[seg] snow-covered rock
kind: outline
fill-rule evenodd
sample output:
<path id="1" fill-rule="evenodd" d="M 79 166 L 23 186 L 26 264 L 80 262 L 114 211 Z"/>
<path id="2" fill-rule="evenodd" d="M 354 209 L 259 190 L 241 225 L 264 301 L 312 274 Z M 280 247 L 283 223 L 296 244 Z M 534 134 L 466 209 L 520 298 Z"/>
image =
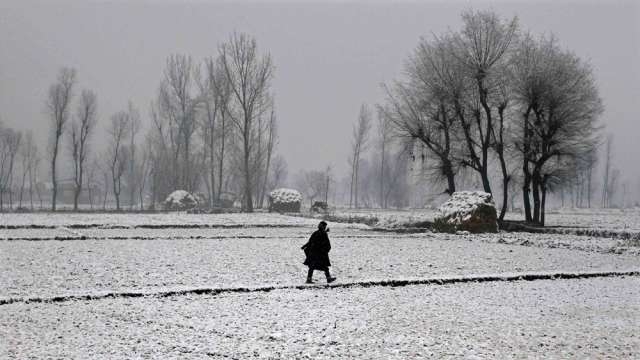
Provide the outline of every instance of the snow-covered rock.
<path id="1" fill-rule="evenodd" d="M 269 211 L 282 212 L 299 212 L 301 206 L 302 198 L 301 194 L 297 190 L 282 188 L 271 191 L 269 194 Z"/>
<path id="2" fill-rule="evenodd" d="M 434 229 L 439 232 L 446 232 L 467 231 L 472 233 L 497 232 L 498 230 L 496 209 L 491 194 L 485 192 L 475 191 L 463 191 L 456 192 L 444 203 L 439 208 L 434 220 Z"/>
<path id="3" fill-rule="evenodd" d="M 187 210 L 192 209 L 198 206 L 198 201 L 196 197 L 192 194 L 184 190 L 176 190 L 167 197 L 163 203 L 164 210 Z"/>

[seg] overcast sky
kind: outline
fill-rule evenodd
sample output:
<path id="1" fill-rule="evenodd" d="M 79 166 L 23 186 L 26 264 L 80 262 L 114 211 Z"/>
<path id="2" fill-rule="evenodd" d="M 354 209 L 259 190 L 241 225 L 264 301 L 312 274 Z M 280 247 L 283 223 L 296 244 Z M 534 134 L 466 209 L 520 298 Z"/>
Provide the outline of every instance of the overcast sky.
<path id="1" fill-rule="evenodd" d="M 291 174 L 301 168 L 311 169 L 332 165 L 341 172 L 345 170 L 352 126 L 362 103 L 374 104 L 382 100 L 380 85 L 401 75 L 403 62 L 421 37 L 461 28 L 460 13 L 466 9 L 491 9 L 505 16 L 518 15 L 521 27 L 535 33 L 554 32 L 563 46 L 574 51 L 593 65 L 606 109 L 601 120 L 615 137 L 618 166 L 634 162 L 624 172 L 628 178 L 640 177 L 640 118 L 637 113 L 640 102 L 640 7 L 633 1 L 522 1 L 496 2 L 474 1 L 443 2 L 410 1 L 342 2 L 310 2 L 102 1 L 23 1 L 0 0 L 0 119 L 10 126 L 44 132 L 49 126 L 43 111 L 46 91 L 62 66 L 72 66 L 78 70 L 79 88 L 93 88 L 98 94 L 100 120 L 104 125 L 112 113 L 125 108 L 129 98 L 139 107 L 147 120 L 150 102 L 156 93 L 167 56 L 172 53 L 191 54 L 196 61 L 216 54 L 217 44 L 226 40 L 233 31 L 246 32 L 256 37 L 260 50 L 270 52 L 276 65 L 274 88 L 281 136 L 279 150 L 287 158 Z"/>

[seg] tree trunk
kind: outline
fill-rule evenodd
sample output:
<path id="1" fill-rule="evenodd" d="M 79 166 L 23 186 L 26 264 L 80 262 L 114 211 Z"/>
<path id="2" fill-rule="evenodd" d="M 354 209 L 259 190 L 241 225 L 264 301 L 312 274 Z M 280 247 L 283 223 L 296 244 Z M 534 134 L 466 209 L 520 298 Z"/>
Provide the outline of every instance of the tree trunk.
<path id="1" fill-rule="evenodd" d="M 27 172 L 25 170 L 23 173 L 20 190 L 19 199 L 19 208 L 22 207 L 23 196 L 26 177 Z"/>
<path id="2" fill-rule="evenodd" d="M 506 163 L 504 156 L 504 154 L 501 150 L 499 153 L 499 157 L 503 181 L 502 185 L 503 189 L 503 193 L 502 206 L 500 212 L 499 219 L 500 221 L 504 220 L 508 204 L 508 194 L 510 178 L 507 168 Z"/>
<path id="3" fill-rule="evenodd" d="M 542 197 L 541 200 L 540 221 L 540 225 L 544 226 L 545 222 L 545 215 L 546 197 L 547 189 L 546 184 L 548 180 L 547 175 L 545 175 L 542 181 L 541 186 Z"/>
<path id="4" fill-rule="evenodd" d="M 80 194 L 81 189 L 77 186 L 74 189 L 74 211 L 77 211 L 78 209 L 78 201 Z"/>
<path id="5" fill-rule="evenodd" d="M 588 170 L 588 175 L 587 188 L 588 186 L 587 193 L 587 204 L 588 208 L 591 208 L 592 179 L 593 167 L 591 164 Z"/>
<path id="6" fill-rule="evenodd" d="M 380 207 L 384 209 L 386 207 L 384 203 L 384 176 L 385 154 L 385 140 L 383 137 L 382 141 L 381 158 L 380 183 Z"/>
<path id="7" fill-rule="evenodd" d="M 90 207 L 91 211 L 92 210 L 94 209 L 93 198 L 93 193 L 92 189 L 91 182 L 89 183 L 88 192 Z"/>
<path id="8" fill-rule="evenodd" d="M 261 209 L 263 207 L 265 194 L 267 190 L 267 185 L 269 173 L 271 159 L 272 153 L 271 144 L 270 146 L 267 153 L 267 159 L 263 181 L 261 195 L 259 204 Z"/>
<path id="9" fill-rule="evenodd" d="M 33 189 L 34 183 L 33 185 L 32 167 L 33 166 L 29 165 L 29 183 L 30 189 L 29 187 L 30 206 L 31 210 L 33 211 L 34 207 L 33 202 Z"/>
<path id="10" fill-rule="evenodd" d="M 449 160 L 447 159 L 443 159 L 443 163 L 444 167 L 443 170 L 447 179 L 447 184 L 448 186 L 446 192 L 448 195 L 452 195 L 456 190 L 455 183 L 455 175 L 453 171 L 453 166 Z"/>
<path id="11" fill-rule="evenodd" d="M 539 180 L 537 174 L 534 174 L 532 181 L 533 199 L 534 204 L 533 215 L 533 221 L 536 223 L 540 223 L 540 192 L 539 194 L 540 187 Z"/>
<path id="12" fill-rule="evenodd" d="M 359 207 L 358 202 L 358 186 L 359 160 L 359 156 L 355 166 L 354 187 L 354 204 L 356 209 L 360 208 Z"/>
<path id="13" fill-rule="evenodd" d="M 245 127 L 244 138 L 244 161 L 245 189 L 244 193 L 245 199 L 245 211 L 250 213 L 253 212 L 253 204 L 251 184 L 250 159 L 250 151 L 249 140 L 250 133 L 249 135 L 248 127 Z"/>
<path id="14" fill-rule="evenodd" d="M 224 161 L 225 145 L 226 136 L 225 121 L 226 123 L 224 109 L 221 115 L 221 122 L 220 157 L 219 161 L 218 180 L 218 186 L 217 197 L 219 203 L 221 199 L 222 190 L 223 176 Z"/>
<path id="15" fill-rule="evenodd" d="M 192 192 L 191 181 L 189 157 L 190 147 L 189 141 L 189 137 L 185 134 L 185 147 L 184 156 L 185 174 L 184 183 L 183 185 L 187 191 L 191 193 Z"/>
<path id="16" fill-rule="evenodd" d="M 215 168 L 214 149 L 215 145 L 214 138 L 213 125 L 209 135 L 209 150 L 210 154 L 209 159 L 210 194 L 209 205 L 212 209 L 214 205 L 214 201 L 216 197 L 215 190 Z"/>
<path id="17" fill-rule="evenodd" d="M 57 137 L 55 142 L 54 147 L 51 166 L 52 166 L 52 211 L 56 211 L 57 188 L 56 173 L 56 163 L 58 151 L 58 141 L 59 137 Z"/>

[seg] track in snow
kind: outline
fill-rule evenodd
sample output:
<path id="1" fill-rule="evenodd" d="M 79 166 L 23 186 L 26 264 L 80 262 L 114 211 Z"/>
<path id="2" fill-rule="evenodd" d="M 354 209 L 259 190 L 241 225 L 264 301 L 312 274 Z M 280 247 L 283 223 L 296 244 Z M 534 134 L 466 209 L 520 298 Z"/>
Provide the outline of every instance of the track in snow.
<path id="1" fill-rule="evenodd" d="M 75 301 L 97 300 L 119 298 L 156 297 L 166 297 L 186 295 L 215 295 L 229 293 L 245 293 L 268 292 L 276 290 L 304 290 L 361 287 L 397 287 L 413 285 L 445 285 L 465 283 L 527 281 L 565 279 L 580 279 L 625 276 L 640 276 L 640 270 L 630 270 L 628 271 L 581 272 L 515 273 L 511 274 L 477 275 L 441 278 L 434 278 L 401 280 L 379 280 L 332 284 L 300 285 L 290 285 L 251 287 L 207 288 L 198 288 L 174 290 L 166 290 L 154 292 L 113 292 L 98 294 L 76 295 L 48 297 L 29 297 L 0 299 L 0 305 L 7 305 L 15 303 L 55 303 Z"/>

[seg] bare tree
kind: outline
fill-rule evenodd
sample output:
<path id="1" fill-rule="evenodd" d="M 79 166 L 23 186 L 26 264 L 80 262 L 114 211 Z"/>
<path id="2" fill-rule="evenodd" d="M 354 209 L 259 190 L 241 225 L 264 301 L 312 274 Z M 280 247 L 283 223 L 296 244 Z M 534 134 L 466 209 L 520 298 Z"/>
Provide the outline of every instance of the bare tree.
<path id="1" fill-rule="evenodd" d="M 329 195 L 331 183 L 334 183 L 333 176 L 332 166 L 327 166 L 324 171 L 325 184 L 324 189 L 324 200 L 325 204 L 328 204 Z"/>
<path id="2" fill-rule="evenodd" d="M 270 91 L 274 68 L 269 54 L 262 55 L 258 53 L 256 40 L 248 35 L 234 33 L 227 42 L 219 47 L 221 63 L 231 90 L 230 118 L 237 130 L 241 142 L 243 181 L 243 209 L 248 212 L 253 212 L 253 192 L 255 176 L 252 172 L 251 158 L 260 154 L 255 154 L 254 140 L 258 130 L 257 121 L 273 106 Z"/>
<path id="3" fill-rule="evenodd" d="M 164 174 L 172 179 L 172 191 L 181 188 L 191 192 L 195 187 L 195 178 L 192 173 L 193 160 L 192 155 L 192 138 L 196 128 L 195 114 L 199 99 L 193 96 L 194 78 L 198 72 L 190 56 L 174 54 L 167 58 L 163 79 L 161 83 L 158 96 L 157 119 L 165 122 L 162 136 L 168 138 L 172 161 L 171 166 L 173 171 Z"/>
<path id="4" fill-rule="evenodd" d="M 572 178 L 566 175 L 575 169 L 579 169 L 585 162 L 585 157 L 592 153 L 598 142 L 599 130 L 597 120 L 603 109 L 591 68 L 571 52 L 560 49 L 552 37 L 548 39 L 543 38 L 538 42 L 527 36 L 520 45 L 515 56 L 515 70 L 514 91 L 522 119 L 515 123 L 518 136 L 515 147 L 522 153 L 524 178 L 523 191 L 526 220 L 544 225 L 545 197 L 550 187 Z M 533 196 L 533 215 L 530 210 L 529 187 Z"/>
<path id="5" fill-rule="evenodd" d="M 9 128 L 4 128 L 0 122 L 0 211 L 2 211 L 4 206 L 4 194 L 9 193 L 9 206 L 12 207 L 13 200 L 12 193 L 12 184 L 14 175 L 15 161 L 21 146 L 22 133 Z"/>
<path id="6" fill-rule="evenodd" d="M 136 200 L 136 191 L 139 185 L 139 177 L 140 171 L 136 167 L 136 158 L 137 150 L 136 137 L 141 128 L 141 121 L 139 112 L 131 101 L 128 102 L 128 128 L 127 133 L 129 141 L 128 152 L 128 156 L 129 164 L 127 174 L 127 185 L 129 192 L 129 201 L 130 209 L 133 209 Z"/>
<path id="7" fill-rule="evenodd" d="M 368 147 L 369 135 L 371 128 L 371 113 L 368 107 L 364 103 L 361 107 L 357 123 L 353 126 L 352 151 L 349 161 L 351 168 L 350 203 L 349 201 L 350 208 L 354 206 L 358 209 L 358 196 L 359 174 L 361 157 Z"/>
<path id="8" fill-rule="evenodd" d="M 40 204 L 40 208 L 42 208 L 42 199 L 41 195 L 40 188 L 36 183 L 37 182 L 41 159 L 40 155 L 39 150 L 36 143 L 32 141 L 31 160 L 29 166 L 29 172 L 28 176 L 29 180 L 29 187 L 30 207 L 32 211 L 34 209 L 33 200 L 33 191 L 35 187 L 37 196 L 39 200 Z M 28 138 L 27 136 L 27 141 L 29 141 Z"/>
<path id="9" fill-rule="evenodd" d="M 51 164 L 52 196 L 52 211 L 56 210 L 57 191 L 58 191 L 57 185 L 56 170 L 60 140 L 65 130 L 65 126 L 69 117 L 69 110 L 73 94 L 73 89 L 76 79 L 76 73 L 75 69 L 69 68 L 62 68 L 59 73 L 57 81 L 49 89 L 46 105 L 48 114 L 51 122 L 52 140 Z"/>
<path id="10" fill-rule="evenodd" d="M 90 90 L 83 90 L 81 94 L 76 114 L 76 118 L 71 127 L 70 147 L 73 160 L 74 176 L 74 210 L 78 210 L 78 202 L 83 186 L 84 175 L 86 162 L 89 151 L 89 141 L 94 129 L 97 119 L 97 98 L 95 93 Z"/>
<path id="11" fill-rule="evenodd" d="M 605 148 L 605 158 L 603 183 L 602 196 L 602 207 L 606 208 L 610 207 L 610 202 L 611 196 L 610 192 L 612 187 L 611 184 L 612 160 L 613 150 L 613 145 L 614 139 L 612 134 L 608 134 L 606 139 Z"/>
<path id="12" fill-rule="evenodd" d="M 21 208 L 22 206 L 24 191 L 27 181 L 31 165 L 32 165 L 33 161 L 32 159 L 34 155 L 33 133 L 30 129 L 26 134 L 25 141 L 21 145 L 19 150 L 19 154 L 21 161 L 21 172 L 22 170 L 18 207 Z"/>
<path id="13" fill-rule="evenodd" d="M 264 172 L 261 187 L 259 193 L 259 207 L 262 208 L 263 206 L 265 195 L 267 191 L 267 187 L 272 159 L 278 140 L 277 124 L 276 121 L 275 112 L 272 108 L 266 131 L 266 142 Z"/>
<path id="14" fill-rule="evenodd" d="M 271 171 L 269 185 L 269 189 L 274 189 L 285 185 L 288 173 L 287 164 L 286 160 L 281 155 L 277 155 L 273 161 L 273 166 L 271 166 Z"/>
<path id="15" fill-rule="evenodd" d="M 391 123 L 381 107 L 378 107 L 378 128 L 377 126 L 378 134 L 378 138 L 380 149 L 380 154 L 379 193 L 379 206 L 382 208 L 386 208 L 385 195 L 385 179 L 388 171 L 386 162 L 389 145 L 391 141 Z"/>
<path id="16" fill-rule="evenodd" d="M 309 205 L 311 206 L 316 198 L 321 196 L 324 198 L 328 192 L 327 183 L 327 172 L 320 170 L 303 171 L 296 177 L 296 184 L 298 188 L 300 188 L 303 193 L 309 201 Z"/>
<path id="17" fill-rule="evenodd" d="M 94 192 L 97 188 L 98 180 L 100 169 L 99 163 L 97 159 L 94 154 L 94 156 L 88 167 L 88 176 L 87 178 L 88 182 L 87 187 L 90 206 L 90 210 L 94 210 Z"/>
<path id="18" fill-rule="evenodd" d="M 422 40 L 405 66 L 406 82 L 397 84 L 392 88 L 387 88 L 387 105 L 381 109 L 385 112 L 385 116 L 393 125 L 395 132 L 406 142 L 420 142 L 426 149 L 425 157 L 421 159 L 423 166 L 427 158 L 431 164 L 426 173 L 433 180 L 437 182 L 445 181 L 447 186 L 444 192 L 451 194 L 456 191 L 455 176 L 458 170 L 456 164 L 460 151 L 455 144 L 464 142 L 459 137 L 460 128 L 458 118 L 463 117 L 465 113 L 463 109 L 464 99 L 464 70 L 451 51 L 453 41 L 450 36 L 432 41 Z"/>
<path id="19" fill-rule="evenodd" d="M 204 156 L 207 169 L 206 183 L 208 184 L 209 200 L 211 206 L 220 201 L 220 195 L 222 191 L 225 153 L 225 147 L 229 130 L 227 116 L 229 111 L 230 89 L 226 74 L 220 58 L 207 58 L 205 62 L 205 76 L 199 83 L 201 102 L 204 112 L 204 119 L 200 125 L 201 132 L 204 145 Z"/>
<path id="20" fill-rule="evenodd" d="M 127 139 L 129 126 L 129 113 L 122 111 L 115 114 L 111 117 L 111 123 L 108 132 L 108 157 L 112 188 L 116 204 L 116 210 L 120 211 L 120 196 L 122 188 L 122 179 L 127 167 L 129 152 L 125 143 Z"/>
<path id="21" fill-rule="evenodd" d="M 456 59 L 462 63 L 468 72 L 469 83 L 474 85 L 468 87 L 468 96 L 467 105 L 470 116 L 463 116 L 462 111 L 457 113 L 466 141 L 466 159 L 462 162 L 478 172 L 485 192 L 492 193 L 489 175 L 489 150 L 493 149 L 499 158 L 503 179 L 503 198 L 500 219 L 504 218 L 508 202 L 508 184 L 510 179 L 509 172 L 506 166 L 504 133 L 506 120 L 505 113 L 508 103 L 506 76 L 504 76 L 508 59 L 508 54 L 515 40 L 518 26 L 516 17 L 506 22 L 492 12 L 476 12 L 470 11 L 462 14 L 464 26 L 460 33 L 453 36 L 453 53 Z"/>
<path id="22" fill-rule="evenodd" d="M 151 177 L 152 166 L 152 160 L 153 156 L 151 152 L 151 148 L 147 147 L 144 151 L 142 156 L 140 166 L 136 169 L 140 172 L 138 176 L 139 179 L 138 194 L 140 210 L 144 210 L 144 198 L 146 186 L 148 181 Z"/>

